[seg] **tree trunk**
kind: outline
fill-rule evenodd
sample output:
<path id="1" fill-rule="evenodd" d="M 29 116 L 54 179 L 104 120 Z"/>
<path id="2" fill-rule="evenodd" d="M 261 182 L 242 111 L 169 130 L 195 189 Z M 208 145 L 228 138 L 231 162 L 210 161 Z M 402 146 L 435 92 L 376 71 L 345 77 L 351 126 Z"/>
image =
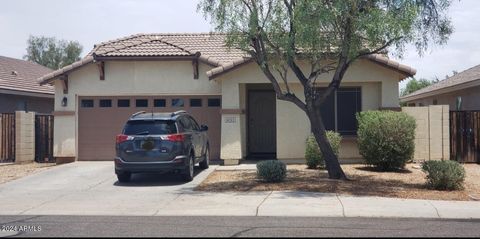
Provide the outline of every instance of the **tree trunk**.
<path id="1" fill-rule="evenodd" d="M 325 160 L 325 165 L 329 175 L 329 179 L 335 179 L 348 180 L 340 165 L 337 157 L 334 152 L 326 135 L 326 131 L 320 113 L 320 107 L 307 107 L 307 114 L 310 121 L 311 126 L 311 130 L 317 142 Z"/>

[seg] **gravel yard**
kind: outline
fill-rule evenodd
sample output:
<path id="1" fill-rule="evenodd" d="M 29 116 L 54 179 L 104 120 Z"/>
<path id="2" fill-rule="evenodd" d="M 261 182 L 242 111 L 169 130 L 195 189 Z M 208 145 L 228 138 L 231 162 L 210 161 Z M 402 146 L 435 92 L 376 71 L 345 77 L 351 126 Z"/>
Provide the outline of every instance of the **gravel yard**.
<path id="1" fill-rule="evenodd" d="M 281 183 L 265 183 L 256 178 L 256 170 L 214 171 L 204 182 L 195 189 L 201 191 L 213 191 L 217 192 L 228 191 L 277 191 L 288 190 L 333 193 L 352 195 L 391 197 L 418 199 L 449 200 L 456 200 L 467 201 L 480 196 L 480 165 L 476 164 L 464 164 L 467 174 L 465 182 L 465 189 L 460 191 L 438 191 L 425 188 L 425 175 L 421 170 L 418 164 L 408 164 L 404 171 L 396 172 L 377 172 L 370 168 L 360 164 L 353 164 L 351 165 L 342 165 L 342 167 L 351 181 L 344 181 L 330 180 L 325 170 L 318 170 L 307 169 L 305 165 L 288 165 L 287 179 Z"/>
<path id="2" fill-rule="evenodd" d="M 22 177 L 42 171 L 50 168 L 56 165 L 55 163 L 39 163 L 34 162 L 30 163 L 20 164 L 4 163 L 0 164 L 0 184 L 17 179 Z"/>

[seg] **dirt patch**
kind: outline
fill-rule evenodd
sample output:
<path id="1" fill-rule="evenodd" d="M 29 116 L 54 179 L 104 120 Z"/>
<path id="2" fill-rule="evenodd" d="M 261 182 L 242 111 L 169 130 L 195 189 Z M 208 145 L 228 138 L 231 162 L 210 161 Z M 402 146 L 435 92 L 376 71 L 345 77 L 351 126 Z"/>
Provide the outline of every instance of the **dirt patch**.
<path id="1" fill-rule="evenodd" d="M 480 165 L 474 164 L 470 164 L 464 165 L 467 173 L 467 177 L 465 183 L 465 189 L 460 191 L 438 191 L 425 188 L 425 175 L 420 169 L 418 164 L 409 164 L 404 170 L 397 172 L 378 172 L 371 168 L 358 164 L 352 165 L 342 165 L 342 167 L 351 181 L 341 181 L 328 179 L 328 173 L 324 170 L 317 170 L 307 169 L 305 165 L 287 165 L 288 171 L 286 181 L 279 183 L 265 183 L 258 179 L 255 170 L 215 171 L 203 182 L 195 189 L 201 191 L 212 191 L 216 192 L 229 191 L 278 191 L 289 190 L 315 192 L 336 193 L 350 195 L 371 196 L 392 197 L 416 199 L 449 200 L 457 200 L 466 201 L 471 200 L 469 195 L 480 196 Z"/>
<path id="2" fill-rule="evenodd" d="M 52 167 L 56 165 L 55 163 L 40 163 L 32 162 L 34 163 L 16 164 L 0 164 L 0 184 L 17 179 L 22 177 L 42 171 Z"/>

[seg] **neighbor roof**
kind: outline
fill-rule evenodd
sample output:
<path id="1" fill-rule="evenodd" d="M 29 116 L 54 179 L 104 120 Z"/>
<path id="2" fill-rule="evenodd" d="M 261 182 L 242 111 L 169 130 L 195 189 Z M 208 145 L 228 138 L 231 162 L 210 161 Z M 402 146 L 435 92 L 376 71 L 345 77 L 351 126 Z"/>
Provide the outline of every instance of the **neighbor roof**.
<path id="1" fill-rule="evenodd" d="M 252 61 L 246 53 L 239 49 L 227 47 L 225 43 L 225 34 L 215 33 L 166 33 L 162 34 L 138 34 L 105 42 L 95 45 L 93 50 L 83 59 L 70 65 L 42 77 L 38 79 L 40 83 L 45 84 L 53 80 L 57 77 L 68 72 L 99 59 L 119 58 L 156 57 L 198 57 L 199 60 L 214 67 L 206 73 L 209 78 L 214 78 L 245 63 Z M 406 76 L 413 76 L 416 72 L 413 68 L 400 64 L 381 55 L 374 55 L 367 59 L 391 69 L 398 71 Z"/>
<path id="2" fill-rule="evenodd" d="M 406 100 L 422 98 L 425 95 L 429 94 L 433 94 L 437 91 L 445 89 L 446 90 L 451 87 L 457 86 L 474 81 L 480 80 L 480 65 L 478 65 L 456 74 L 443 80 L 429 86 L 416 91 L 408 95 L 401 97 L 402 100 Z"/>
<path id="3" fill-rule="evenodd" d="M 18 91 L 34 93 L 49 94 L 51 95 L 54 94 L 54 90 L 52 86 L 45 85 L 43 86 L 39 85 L 36 80 L 40 77 L 53 71 L 48 68 L 35 63 L 18 59 L 2 56 L 0 56 L 0 89 L 8 90 L 13 91 Z"/>

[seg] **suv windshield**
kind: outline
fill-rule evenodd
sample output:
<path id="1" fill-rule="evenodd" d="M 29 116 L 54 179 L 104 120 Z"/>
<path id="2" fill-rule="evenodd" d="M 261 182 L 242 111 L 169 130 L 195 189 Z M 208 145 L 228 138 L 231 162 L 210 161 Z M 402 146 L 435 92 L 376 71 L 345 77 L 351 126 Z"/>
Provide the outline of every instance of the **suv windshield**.
<path id="1" fill-rule="evenodd" d="M 131 120 L 133 121 L 128 121 L 124 129 L 124 135 L 155 135 L 170 134 L 174 134 L 178 132 L 175 125 L 175 121 L 169 120 Z"/>

